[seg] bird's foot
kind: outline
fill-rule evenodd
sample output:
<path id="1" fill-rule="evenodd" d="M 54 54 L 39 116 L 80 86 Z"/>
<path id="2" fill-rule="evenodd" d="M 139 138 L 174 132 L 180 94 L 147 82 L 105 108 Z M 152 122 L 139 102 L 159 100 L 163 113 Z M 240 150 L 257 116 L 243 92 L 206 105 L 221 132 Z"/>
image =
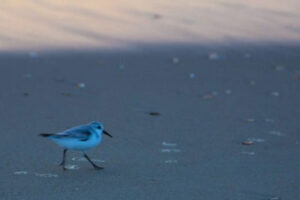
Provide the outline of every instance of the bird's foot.
<path id="1" fill-rule="evenodd" d="M 93 165 L 94 169 L 99 170 L 104 169 L 104 167 L 96 166 L 98 165 Z"/>

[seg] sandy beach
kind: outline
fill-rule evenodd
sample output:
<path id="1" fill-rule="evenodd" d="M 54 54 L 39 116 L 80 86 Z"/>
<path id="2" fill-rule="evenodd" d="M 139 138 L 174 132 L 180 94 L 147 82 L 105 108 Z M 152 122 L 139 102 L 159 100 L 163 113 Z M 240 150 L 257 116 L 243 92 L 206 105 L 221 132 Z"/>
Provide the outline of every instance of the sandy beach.
<path id="1" fill-rule="evenodd" d="M 242 1 L 236 0 L 163 0 L 159 1 L 133 0 L 106 1 L 102 0 L 69 1 L 51 0 L 10 0 L 1 2 L 0 9 L 0 163 L 0 200 L 50 200 L 55 199 L 92 200 L 300 200 L 299 144 L 300 94 L 300 0 L 287 0 L 283 1 L 261 0 Z M 39 133 L 54 133 L 93 121 L 100 121 L 113 138 L 105 137 L 100 146 L 87 152 L 96 164 L 106 168 L 97 172 L 83 157 L 81 152 L 68 152 L 67 157 L 67 171 L 58 166 L 62 158 L 62 149 L 47 139 L 39 137 Z"/>
<path id="2" fill-rule="evenodd" d="M 178 200 L 184 199 L 263 200 L 287 200 L 300 198 L 299 160 L 300 74 L 300 45 L 251 45 L 245 44 L 226 46 L 182 45 L 142 46 L 130 51 L 113 50 L 54 52 L 37 52 L 0 55 L 0 109 L 1 129 L 0 152 L 1 164 L 0 177 L 0 196 L 1 200 L 88 199 L 155 199 Z M 58 165 L 61 159 L 62 149 L 45 139 L 37 136 L 41 132 L 57 132 L 73 126 L 89 122 L 94 120 L 101 121 L 114 138 L 106 137 L 99 147 L 88 152 L 98 165 L 105 166 L 104 170 L 96 171 L 86 161 L 82 160 L 80 153 L 72 152 L 67 157 L 70 170 L 64 172 Z"/>

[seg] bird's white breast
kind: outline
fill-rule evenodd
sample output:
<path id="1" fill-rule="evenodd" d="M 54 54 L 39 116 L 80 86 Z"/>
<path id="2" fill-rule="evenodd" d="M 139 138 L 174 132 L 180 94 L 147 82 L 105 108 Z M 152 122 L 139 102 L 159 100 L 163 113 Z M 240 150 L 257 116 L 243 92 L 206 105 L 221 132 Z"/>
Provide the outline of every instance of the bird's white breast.
<path id="1" fill-rule="evenodd" d="M 54 140 L 56 143 L 64 148 L 66 148 L 72 150 L 80 150 L 82 151 L 87 150 L 91 148 L 95 147 L 100 143 L 102 138 L 102 134 L 93 133 L 89 138 L 89 139 L 85 141 L 81 141 L 77 139 L 68 138 L 64 139 Z"/>

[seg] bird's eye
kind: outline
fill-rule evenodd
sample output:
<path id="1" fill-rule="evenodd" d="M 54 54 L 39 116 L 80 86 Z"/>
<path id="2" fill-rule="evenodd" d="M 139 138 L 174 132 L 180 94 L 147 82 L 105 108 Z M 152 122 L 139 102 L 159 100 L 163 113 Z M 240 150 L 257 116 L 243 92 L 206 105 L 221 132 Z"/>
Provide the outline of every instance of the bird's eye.
<path id="1" fill-rule="evenodd" d="M 98 126 L 97 129 L 101 129 L 101 126 Z"/>

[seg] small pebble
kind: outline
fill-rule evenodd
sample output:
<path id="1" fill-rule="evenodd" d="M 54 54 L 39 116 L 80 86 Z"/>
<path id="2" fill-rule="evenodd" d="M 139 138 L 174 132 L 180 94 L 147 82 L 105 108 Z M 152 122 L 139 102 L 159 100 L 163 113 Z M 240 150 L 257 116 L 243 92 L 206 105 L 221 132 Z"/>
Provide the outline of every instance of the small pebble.
<path id="1" fill-rule="evenodd" d="M 261 143 L 265 141 L 264 139 L 258 138 L 248 138 L 247 141 L 256 142 Z"/>
<path id="2" fill-rule="evenodd" d="M 274 120 L 272 119 L 267 118 L 266 117 L 265 122 L 270 123 L 274 123 Z"/>
<path id="3" fill-rule="evenodd" d="M 255 154 L 255 152 L 242 151 L 242 152 L 240 153 L 249 155 L 254 156 Z"/>
<path id="4" fill-rule="evenodd" d="M 15 171 L 14 174 L 17 175 L 25 175 L 29 173 L 26 171 Z"/>
<path id="5" fill-rule="evenodd" d="M 159 14 L 153 14 L 153 19 L 157 19 L 155 20 L 160 19 L 163 17 Z"/>
<path id="6" fill-rule="evenodd" d="M 150 112 L 149 115 L 153 116 L 157 116 L 162 115 L 158 112 Z"/>
<path id="7" fill-rule="evenodd" d="M 275 91 L 271 93 L 273 96 L 277 97 L 281 94 L 279 92 Z"/>
<path id="8" fill-rule="evenodd" d="M 179 58 L 175 57 L 173 57 L 172 60 L 173 63 L 176 64 L 179 62 Z"/>
<path id="9" fill-rule="evenodd" d="M 279 136 L 283 136 L 284 134 L 278 131 L 273 131 L 275 130 L 271 131 L 270 130 L 269 134 Z"/>
<path id="10" fill-rule="evenodd" d="M 248 83 L 253 86 L 254 85 L 257 83 L 253 80 L 252 80 Z"/>
<path id="11" fill-rule="evenodd" d="M 251 145 L 255 143 L 253 141 L 245 140 L 247 141 L 243 141 L 242 144 L 243 145 Z"/>
<path id="12" fill-rule="evenodd" d="M 209 59 L 212 60 L 216 60 L 220 58 L 220 56 L 215 52 L 213 52 L 209 54 Z"/>
<path id="13" fill-rule="evenodd" d="M 65 168 L 69 170 L 78 170 L 80 167 L 76 165 L 66 165 Z"/>
<path id="14" fill-rule="evenodd" d="M 195 74 L 194 73 L 190 73 L 189 76 L 190 79 L 194 79 L 195 78 Z"/>
<path id="15" fill-rule="evenodd" d="M 225 90 L 225 93 L 228 95 L 232 94 L 232 91 L 228 89 L 229 90 Z"/>
<path id="16" fill-rule="evenodd" d="M 79 88 L 85 88 L 86 87 L 85 83 L 78 83 L 77 86 Z"/>
<path id="17" fill-rule="evenodd" d="M 182 151 L 179 149 L 161 149 L 161 152 L 164 153 L 172 153 L 170 152 L 178 153 Z"/>

